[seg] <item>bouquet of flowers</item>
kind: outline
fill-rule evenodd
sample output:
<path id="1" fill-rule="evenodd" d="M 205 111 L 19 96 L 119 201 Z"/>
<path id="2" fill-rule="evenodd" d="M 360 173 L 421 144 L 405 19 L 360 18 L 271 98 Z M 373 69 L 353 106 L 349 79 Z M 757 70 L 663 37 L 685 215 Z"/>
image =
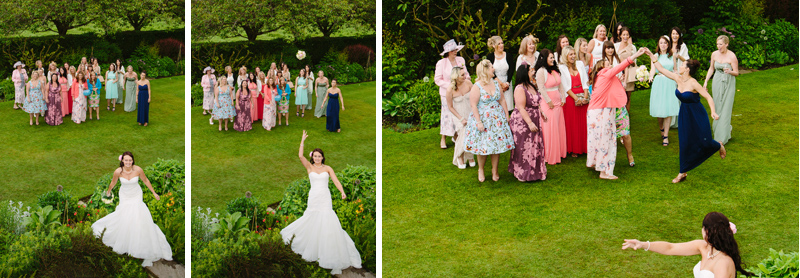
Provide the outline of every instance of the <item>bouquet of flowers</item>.
<path id="1" fill-rule="evenodd" d="M 103 194 L 102 199 L 102 201 L 106 204 L 110 204 L 112 203 L 114 198 L 113 193 L 111 194 L 113 195 L 109 195 Z"/>
<path id="2" fill-rule="evenodd" d="M 298 51 L 296 55 L 296 58 L 299 60 L 303 60 L 306 56 L 306 55 L 305 51 L 299 50 Z"/>
<path id="3" fill-rule="evenodd" d="M 641 65 L 636 71 L 636 77 L 637 81 L 636 83 L 636 87 L 641 88 L 650 88 L 649 75 L 649 71 L 645 65 Z"/>

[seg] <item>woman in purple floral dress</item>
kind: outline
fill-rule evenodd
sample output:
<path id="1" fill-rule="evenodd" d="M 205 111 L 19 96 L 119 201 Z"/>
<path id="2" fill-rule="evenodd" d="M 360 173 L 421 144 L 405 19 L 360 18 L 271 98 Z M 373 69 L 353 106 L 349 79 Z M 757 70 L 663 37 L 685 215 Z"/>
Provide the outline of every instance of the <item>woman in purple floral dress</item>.
<path id="1" fill-rule="evenodd" d="M 245 78 L 241 86 L 237 92 L 236 97 L 236 106 L 237 110 L 236 114 L 237 116 L 234 123 L 234 129 L 241 132 L 248 131 L 252 129 L 251 111 L 251 103 L 250 105 L 251 97 L 250 84 L 251 80 Z"/>
<path id="2" fill-rule="evenodd" d="M 46 114 L 45 119 L 46 123 L 50 125 L 59 125 L 63 123 L 63 115 L 61 110 L 62 104 L 61 87 L 59 81 L 60 75 L 56 72 L 51 78 L 49 83 L 47 87 L 48 94 L 47 95 L 47 102 L 48 110 Z"/>
<path id="3" fill-rule="evenodd" d="M 470 105 L 472 111 L 467 122 L 466 143 L 466 151 L 478 155 L 478 179 L 481 183 L 485 180 L 484 167 L 487 156 L 491 156 L 492 164 L 492 179 L 497 182 L 500 178 L 498 172 L 499 154 L 514 148 L 514 140 L 508 122 L 506 103 L 498 83 L 492 79 L 494 71 L 492 64 L 487 60 L 482 60 L 477 67 L 477 79 L 470 92 Z"/>
<path id="4" fill-rule="evenodd" d="M 540 102 L 541 98 L 536 87 L 530 80 L 534 80 L 535 72 L 534 68 L 525 63 L 517 69 L 516 78 L 517 85 L 514 91 L 515 107 L 510 117 L 509 125 L 513 134 L 515 149 L 511 150 L 511 155 L 508 170 L 520 181 L 544 180 L 547 174 L 545 159 L 544 139 L 540 128 L 543 122 L 547 120 L 546 116 L 540 109 Z"/>

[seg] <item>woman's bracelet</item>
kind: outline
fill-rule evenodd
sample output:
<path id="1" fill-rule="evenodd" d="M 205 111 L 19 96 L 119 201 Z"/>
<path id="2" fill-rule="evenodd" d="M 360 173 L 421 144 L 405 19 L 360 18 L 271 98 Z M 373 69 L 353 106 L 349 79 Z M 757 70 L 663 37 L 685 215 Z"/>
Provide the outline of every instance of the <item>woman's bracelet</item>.
<path id="1" fill-rule="evenodd" d="M 645 251 L 649 251 L 649 250 L 651 246 L 650 241 L 647 241 L 648 245 L 648 246 L 645 250 Z"/>

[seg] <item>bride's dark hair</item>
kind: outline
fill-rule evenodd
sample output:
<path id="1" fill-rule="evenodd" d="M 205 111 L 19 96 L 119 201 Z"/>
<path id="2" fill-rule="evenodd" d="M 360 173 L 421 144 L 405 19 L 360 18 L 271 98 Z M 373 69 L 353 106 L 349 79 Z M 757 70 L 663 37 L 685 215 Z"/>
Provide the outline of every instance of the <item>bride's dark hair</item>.
<path id="1" fill-rule="evenodd" d="M 130 151 L 126 151 L 120 156 L 124 159 L 125 156 L 130 156 L 132 160 L 132 166 L 135 165 L 135 159 L 133 155 Z M 124 166 L 124 164 L 121 158 L 119 163 L 120 167 L 121 168 L 125 167 Z"/>
<path id="2" fill-rule="evenodd" d="M 737 242 L 734 238 L 733 230 L 731 230 L 730 223 L 727 217 L 721 213 L 717 212 L 711 212 L 706 215 L 703 221 L 702 225 L 706 232 L 706 241 L 714 248 L 728 255 L 733 260 L 736 271 L 747 276 L 752 276 L 755 274 L 745 271 L 742 265 Z"/>
<path id="3" fill-rule="evenodd" d="M 313 154 L 316 152 L 320 153 L 321 157 L 322 155 L 322 159 L 321 163 L 324 164 L 325 162 L 325 157 L 323 151 L 319 148 L 315 148 L 311 153 L 311 164 L 314 164 L 315 162 L 313 158 Z"/>

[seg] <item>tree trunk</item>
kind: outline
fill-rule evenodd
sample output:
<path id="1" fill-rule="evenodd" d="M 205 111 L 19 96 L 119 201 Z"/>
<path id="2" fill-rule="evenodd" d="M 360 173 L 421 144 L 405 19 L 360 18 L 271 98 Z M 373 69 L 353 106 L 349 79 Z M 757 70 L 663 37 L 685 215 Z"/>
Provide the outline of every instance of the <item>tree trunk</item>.
<path id="1" fill-rule="evenodd" d="M 57 31 L 59 36 L 64 36 L 68 33 L 66 32 L 71 29 L 70 24 L 71 22 L 62 21 L 58 21 L 54 20 L 55 21 L 52 21 L 56 27 Z"/>
<path id="2" fill-rule="evenodd" d="M 249 26 L 242 26 L 242 28 L 245 32 L 247 39 L 252 42 L 256 41 L 256 39 L 260 34 L 257 27 L 256 28 Z"/>

